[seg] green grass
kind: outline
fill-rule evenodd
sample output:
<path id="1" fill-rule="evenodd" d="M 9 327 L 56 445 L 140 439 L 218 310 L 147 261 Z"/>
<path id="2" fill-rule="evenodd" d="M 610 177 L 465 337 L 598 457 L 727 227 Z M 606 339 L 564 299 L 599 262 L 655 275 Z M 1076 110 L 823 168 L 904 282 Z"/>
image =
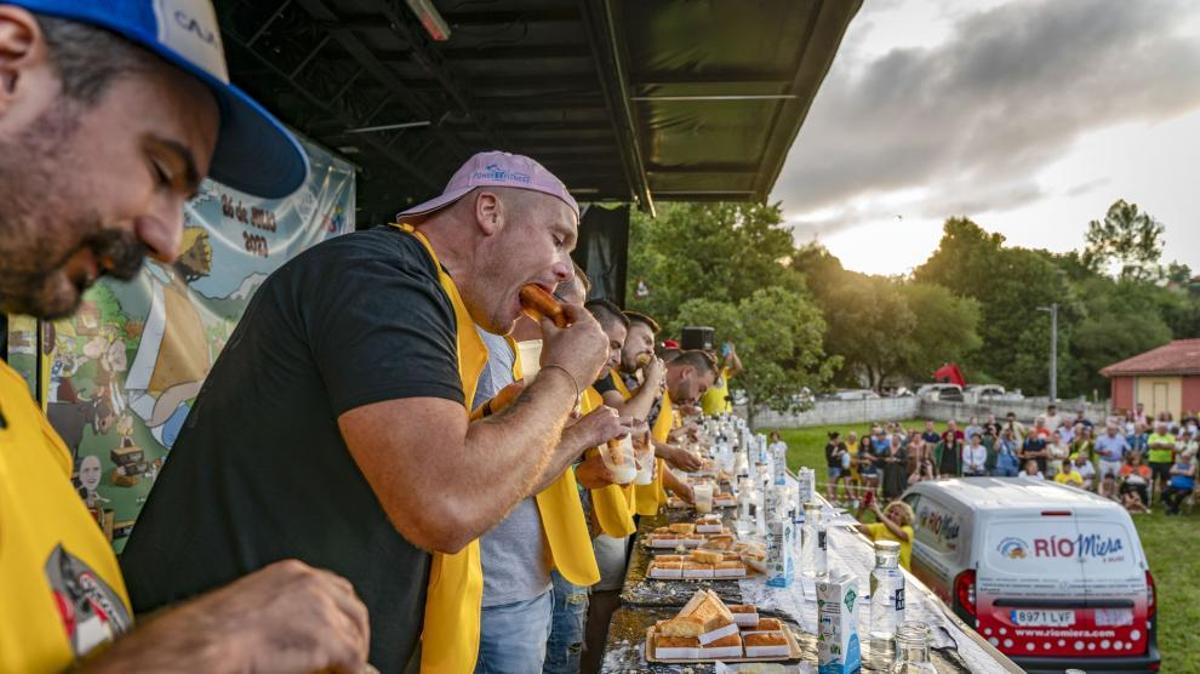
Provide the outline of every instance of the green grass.
<path id="1" fill-rule="evenodd" d="M 1200 626 L 1200 556 L 1195 549 L 1195 543 L 1200 540 L 1200 508 L 1180 517 L 1166 517 L 1161 507 L 1155 507 L 1152 514 L 1132 516 L 1157 585 L 1159 620 L 1158 645 L 1163 657 L 1161 672 L 1200 672 L 1200 651 L 1187 642 L 1194 636 L 1196 626 Z M 788 462 L 792 470 L 804 465 L 816 469 L 819 489 L 824 490 L 825 478 L 823 449 L 830 431 L 837 430 L 844 435 L 853 429 L 861 436 L 871 425 L 865 424 L 847 424 L 780 430 L 781 435 L 788 444 Z M 905 428 L 923 429 L 923 421 L 904 421 Z M 938 432 L 944 430 L 944 424 L 937 424 Z"/>

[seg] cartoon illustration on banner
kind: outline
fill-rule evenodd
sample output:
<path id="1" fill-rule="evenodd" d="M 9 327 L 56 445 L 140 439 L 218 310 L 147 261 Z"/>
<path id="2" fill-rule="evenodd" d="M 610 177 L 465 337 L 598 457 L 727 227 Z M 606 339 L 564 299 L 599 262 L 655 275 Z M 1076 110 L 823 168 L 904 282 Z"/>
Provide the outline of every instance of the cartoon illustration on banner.
<path id="1" fill-rule="evenodd" d="M 74 455 L 75 483 L 81 496 L 119 552 L 207 375 L 259 285 L 278 267 L 312 245 L 354 229 L 355 187 L 353 167 L 305 143 L 312 168 L 308 181 L 298 192 L 283 200 L 260 200 L 207 180 L 186 208 L 181 253 L 172 265 L 149 260 L 137 280 L 126 283 L 104 280 L 88 291 L 78 312 L 68 320 L 43 323 L 18 319 L 10 325 L 10 360 L 38 390 L 50 420 Z"/>

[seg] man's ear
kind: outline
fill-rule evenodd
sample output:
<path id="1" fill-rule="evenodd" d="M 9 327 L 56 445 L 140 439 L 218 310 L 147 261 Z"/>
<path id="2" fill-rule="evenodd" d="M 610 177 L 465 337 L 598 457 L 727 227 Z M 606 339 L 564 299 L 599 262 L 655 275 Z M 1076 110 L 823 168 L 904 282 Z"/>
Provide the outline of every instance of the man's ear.
<path id="1" fill-rule="evenodd" d="M 6 112 L 12 105 L 17 95 L 18 84 L 34 66 L 43 65 L 49 55 L 42 33 L 35 16 L 24 9 L 14 6 L 0 4 L 0 114 Z"/>
<path id="2" fill-rule="evenodd" d="M 485 236 L 491 236 L 500 231 L 504 224 L 504 206 L 497 192 L 479 191 L 475 199 L 475 217 L 477 225 Z"/>

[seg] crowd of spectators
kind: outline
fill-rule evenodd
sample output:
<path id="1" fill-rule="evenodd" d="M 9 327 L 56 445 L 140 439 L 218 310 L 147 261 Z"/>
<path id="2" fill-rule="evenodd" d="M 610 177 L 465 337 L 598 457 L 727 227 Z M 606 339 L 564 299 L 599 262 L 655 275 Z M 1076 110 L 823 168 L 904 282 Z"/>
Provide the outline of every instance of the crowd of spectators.
<path id="1" fill-rule="evenodd" d="M 1136 411 L 1123 411 L 1097 424 L 1080 411 L 1072 417 L 1060 415 L 1053 404 L 1029 426 L 1021 423 L 1011 411 L 1002 420 L 991 414 L 984 421 L 972 416 L 963 428 L 954 420 L 949 421 L 945 430 L 938 433 L 933 421 L 926 421 L 923 428 L 908 427 L 896 422 L 876 424 L 861 439 L 856 432 L 831 432 L 825 447 L 828 499 L 857 506 L 878 496 L 888 501 L 897 498 L 910 484 L 939 478 L 988 476 L 1053 481 L 1089 491 L 1122 503 L 1131 513 L 1149 512 L 1153 504 L 1160 503 L 1169 515 L 1178 515 L 1182 507 L 1191 507 L 1197 470 L 1198 416 L 1190 411 L 1177 421 L 1168 411 L 1153 417 L 1145 415 L 1140 405 Z"/>

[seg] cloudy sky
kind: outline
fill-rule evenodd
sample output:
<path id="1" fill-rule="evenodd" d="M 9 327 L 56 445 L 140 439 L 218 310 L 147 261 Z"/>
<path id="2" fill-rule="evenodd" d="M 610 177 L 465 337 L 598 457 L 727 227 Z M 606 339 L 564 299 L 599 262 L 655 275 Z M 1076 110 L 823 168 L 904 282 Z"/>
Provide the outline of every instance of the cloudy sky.
<path id="1" fill-rule="evenodd" d="M 785 164 L 771 199 L 781 201 L 799 243 L 819 239 L 851 269 L 884 274 L 905 273 L 921 263 L 937 245 L 945 217 L 964 215 L 1016 245 L 1063 251 L 1082 247 L 1088 220 L 1101 218 L 1116 198 L 1131 200 L 1165 224 L 1166 256 L 1200 270 L 1200 1 L 1182 0 L 867 0 L 850 27 L 838 55 Z"/>

